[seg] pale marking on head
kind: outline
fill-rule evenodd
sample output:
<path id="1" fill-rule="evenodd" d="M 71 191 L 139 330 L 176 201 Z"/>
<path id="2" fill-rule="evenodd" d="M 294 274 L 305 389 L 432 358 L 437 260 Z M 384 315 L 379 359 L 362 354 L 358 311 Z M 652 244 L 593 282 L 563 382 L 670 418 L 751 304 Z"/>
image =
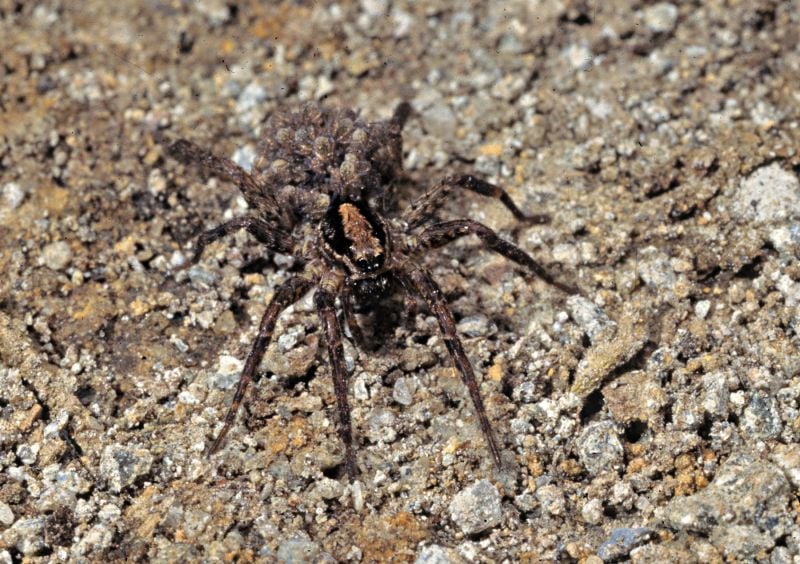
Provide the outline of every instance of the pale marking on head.
<path id="1" fill-rule="evenodd" d="M 371 225 L 358 208 L 354 205 L 349 203 L 339 205 L 338 210 L 342 220 L 342 224 L 345 236 L 352 242 L 350 248 L 356 260 L 369 258 L 381 255 L 383 251 L 380 240 L 373 234 Z"/>

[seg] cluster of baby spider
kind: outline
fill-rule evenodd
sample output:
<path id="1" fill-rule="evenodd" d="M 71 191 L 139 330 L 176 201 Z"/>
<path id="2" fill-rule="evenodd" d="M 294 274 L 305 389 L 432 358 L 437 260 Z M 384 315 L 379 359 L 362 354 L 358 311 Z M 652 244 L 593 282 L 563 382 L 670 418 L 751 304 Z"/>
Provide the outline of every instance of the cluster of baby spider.
<path id="1" fill-rule="evenodd" d="M 447 350 L 469 393 L 482 431 L 496 466 L 501 466 L 500 451 L 485 409 L 473 369 L 457 334 L 455 320 L 437 283 L 422 263 L 423 255 L 471 233 L 479 237 L 484 246 L 515 262 L 534 275 L 569 293 L 576 292 L 572 286 L 559 282 L 527 253 L 486 226 L 466 218 L 432 223 L 430 219 L 453 189 L 460 188 L 499 200 L 519 220 L 533 225 L 549 222 L 548 215 L 525 215 L 502 188 L 471 175 L 449 176 L 436 183 L 405 210 L 384 216 L 381 201 L 402 173 L 402 130 L 412 111 L 408 103 L 400 103 L 389 121 L 365 122 L 353 111 L 307 105 L 298 111 L 274 114 L 266 125 L 253 169 L 249 173 L 230 160 L 211 154 L 186 139 L 171 143 L 167 153 L 182 163 L 199 165 L 205 174 L 227 179 L 239 186 L 252 214 L 238 217 L 202 234 L 197 241 L 192 262 L 197 261 L 208 244 L 243 228 L 273 252 L 294 256 L 303 270 L 279 286 L 263 314 L 255 341 L 248 355 L 222 429 L 208 451 L 216 453 L 233 423 L 243 398 L 270 343 L 279 313 L 312 290 L 328 351 L 338 412 L 338 431 L 345 448 L 345 466 L 351 480 L 357 475 L 343 348 L 343 330 L 337 313 L 336 298 L 350 332 L 358 342 L 360 333 L 354 315 L 354 303 L 376 302 L 396 288 L 424 300 L 438 322 Z"/>

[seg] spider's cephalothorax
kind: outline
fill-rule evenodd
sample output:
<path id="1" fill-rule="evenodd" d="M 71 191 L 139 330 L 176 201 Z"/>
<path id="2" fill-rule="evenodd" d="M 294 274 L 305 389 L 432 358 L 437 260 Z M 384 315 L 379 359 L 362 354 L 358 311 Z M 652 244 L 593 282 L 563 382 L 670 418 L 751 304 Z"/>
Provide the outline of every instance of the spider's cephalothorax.
<path id="1" fill-rule="evenodd" d="M 328 259 L 334 264 L 342 265 L 351 277 L 358 278 L 373 276 L 386 265 L 389 251 L 389 244 L 385 222 L 371 210 L 366 201 L 344 200 L 334 198 L 320 224 L 320 230 L 323 250 Z"/>
<path id="2" fill-rule="evenodd" d="M 371 209 L 366 201 L 350 201 L 334 198 L 320 224 L 319 231 L 323 253 L 333 267 L 338 266 L 345 270 L 355 300 L 374 302 L 385 294 L 390 285 L 389 273 L 385 267 L 390 258 L 390 243 L 387 226 L 384 220 Z"/>
<path id="3" fill-rule="evenodd" d="M 406 209 L 385 218 L 373 202 L 384 197 L 402 171 L 402 129 L 412 109 L 405 103 L 399 105 L 390 121 L 365 123 L 353 111 L 307 106 L 297 112 L 274 114 L 264 129 L 258 159 L 249 173 L 228 159 L 218 157 L 183 139 L 169 146 L 169 154 L 183 163 L 200 165 L 206 173 L 226 178 L 238 184 L 254 215 L 236 218 L 200 235 L 192 261 L 197 261 L 206 245 L 237 230 L 245 229 L 272 251 L 293 255 L 305 269 L 278 287 L 266 309 L 224 423 L 208 452 L 216 452 L 232 425 L 244 395 L 271 340 L 279 313 L 312 289 L 328 350 L 337 405 L 339 433 L 345 447 L 345 465 L 350 478 L 356 477 L 356 458 L 351 426 L 340 322 L 336 310 L 336 297 L 355 340 L 360 334 L 353 313 L 353 302 L 375 301 L 396 285 L 410 295 L 421 297 L 437 319 L 447 350 L 469 392 L 481 428 L 496 465 L 501 466 L 500 451 L 490 425 L 471 364 L 458 337 L 455 322 L 441 290 L 422 263 L 428 252 L 471 233 L 479 237 L 485 246 L 524 267 L 530 273 L 569 293 L 577 291 L 570 285 L 558 282 L 525 251 L 499 237 L 486 226 L 467 218 L 427 224 L 451 189 L 460 188 L 500 200 L 518 220 L 530 223 L 546 223 L 549 216 L 523 214 L 503 189 L 470 175 L 445 177 Z"/>

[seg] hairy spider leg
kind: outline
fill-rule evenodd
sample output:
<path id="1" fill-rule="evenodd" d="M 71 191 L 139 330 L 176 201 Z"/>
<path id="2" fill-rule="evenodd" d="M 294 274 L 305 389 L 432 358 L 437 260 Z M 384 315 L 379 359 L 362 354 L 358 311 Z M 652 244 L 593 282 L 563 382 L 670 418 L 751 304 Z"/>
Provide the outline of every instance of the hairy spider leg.
<path id="1" fill-rule="evenodd" d="M 234 422 L 244 395 L 256 371 L 271 340 L 278 316 L 284 310 L 297 301 L 313 287 L 313 281 L 300 277 L 293 277 L 277 288 L 274 295 L 262 317 L 256 339 L 246 360 L 244 368 L 240 376 L 237 388 L 231 404 L 225 417 L 223 427 L 207 452 L 209 456 L 217 451 Z"/>
<path id="2" fill-rule="evenodd" d="M 364 336 L 360 326 L 355 316 L 353 308 L 353 301 L 352 282 L 348 280 L 344 283 L 340 298 L 344 320 L 350 333 L 355 345 L 358 346 L 364 343 Z"/>
<path id="3" fill-rule="evenodd" d="M 457 334 L 455 321 L 440 288 L 427 271 L 422 269 L 417 269 L 410 272 L 399 270 L 395 272 L 404 288 L 410 293 L 417 293 L 426 301 L 430 309 L 437 319 L 447 350 L 461 377 L 470 395 L 479 423 L 497 469 L 502 469 L 502 464 L 498 447 L 491 427 L 472 367 Z"/>
<path id="4" fill-rule="evenodd" d="M 291 253 L 291 240 L 289 236 L 261 219 L 248 216 L 239 216 L 212 229 L 205 231 L 197 238 L 193 255 L 187 266 L 198 262 L 205 248 L 210 244 L 241 229 L 245 229 L 259 241 L 273 251 L 283 253 Z"/>
<path id="5" fill-rule="evenodd" d="M 348 475 L 351 480 L 356 480 L 356 457 L 353 442 L 352 429 L 348 396 L 341 328 L 335 309 L 335 293 L 321 285 L 315 292 L 315 302 L 319 317 L 322 323 L 330 360 L 339 421 L 337 426 L 340 437 L 345 447 L 345 464 Z"/>
<path id="6" fill-rule="evenodd" d="M 417 244 L 411 252 L 415 254 L 419 254 L 425 251 L 443 246 L 464 236 L 473 234 L 479 237 L 485 246 L 527 269 L 536 276 L 551 285 L 569 294 L 579 294 L 577 287 L 557 280 L 543 267 L 529 255 L 517 246 L 501 238 L 490 228 L 476 221 L 465 219 L 459 219 L 436 224 L 427 228 L 420 234 Z"/>
<path id="7" fill-rule="evenodd" d="M 453 188 L 462 188 L 489 197 L 500 200 L 504 205 L 514 216 L 518 220 L 530 224 L 545 224 L 550 222 L 550 216 L 546 214 L 526 214 L 519 209 L 505 190 L 499 186 L 489 183 L 471 175 L 463 175 L 461 176 L 448 176 L 443 179 L 410 205 L 409 209 L 400 217 L 407 222 L 410 228 L 420 225 L 430 214 L 437 210 Z"/>
<path id="8" fill-rule="evenodd" d="M 393 131 L 399 134 L 404 127 L 413 110 L 411 105 L 407 102 L 403 101 L 396 107 L 390 120 L 390 126 Z"/>
<path id="9" fill-rule="evenodd" d="M 185 139 L 181 139 L 174 142 L 168 147 L 167 151 L 172 157 L 186 165 L 199 165 L 205 174 L 218 177 L 235 183 L 240 189 L 245 199 L 251 207 L 256 209 L 262 214 L 275 217 L 284 225 L 288 221 L 281 206 L 279 206 L 273 194 L 262 188 L 254 177 L 230 159 L 217 156 Z"/>

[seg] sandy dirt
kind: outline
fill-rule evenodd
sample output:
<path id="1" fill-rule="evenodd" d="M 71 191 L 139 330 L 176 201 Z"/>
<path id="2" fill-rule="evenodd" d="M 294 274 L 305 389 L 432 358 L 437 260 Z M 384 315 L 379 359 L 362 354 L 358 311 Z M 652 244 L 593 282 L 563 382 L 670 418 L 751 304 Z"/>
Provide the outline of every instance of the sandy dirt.
<path id="1" fill-rule="evenodd" d="M 800 2 L 793 0 L 662 2 L 623 0 L 264 2 L 249 1 L 31 2 L 0 0 L 0 483 L 0 563 L 61 561 L 454 562 L 574 561 L 797 562 L 800 557 L 800 342 Z M 441 218 L 469 217 L 488 224 L 581 291 L 568 296 L 466 238 L 424 259 L 448 297 L 502 448 L 503 470 L 494 468 L 463 385 L 451 366 L 435 320 L 424 306 L 407 318 L 398 299 L 360 317 L 370 338 L 367 346 L 345 345 L 361 480 L 349 483 L 335 426 L 334 395 L 322 335 L 310 295 L 284 313 L 259 372 L 260 380 L 218 455 L 203 456 L 220 426 L 267 300 L 299 267 L 290 257 L 271 255 L 245 232 L 211 245 L 191 269 L 181 270 L 199 233 L 248 210 L 236 187 L 169 159 L 158 140 L 184 138 L 250 167 L 267 117 L 308 102 L 357 108 L 367 120 L 386 119 L 403 99 L 415 108 L 404 132 L 406 180 L 396 187 L 398 210 L 446 174 L 473 172 L 505 187 L 523 210 L 552 215 L 550 225 L 520 226 L 502 205 L 473 194 L 457 194 L 440 209 Z"/>

